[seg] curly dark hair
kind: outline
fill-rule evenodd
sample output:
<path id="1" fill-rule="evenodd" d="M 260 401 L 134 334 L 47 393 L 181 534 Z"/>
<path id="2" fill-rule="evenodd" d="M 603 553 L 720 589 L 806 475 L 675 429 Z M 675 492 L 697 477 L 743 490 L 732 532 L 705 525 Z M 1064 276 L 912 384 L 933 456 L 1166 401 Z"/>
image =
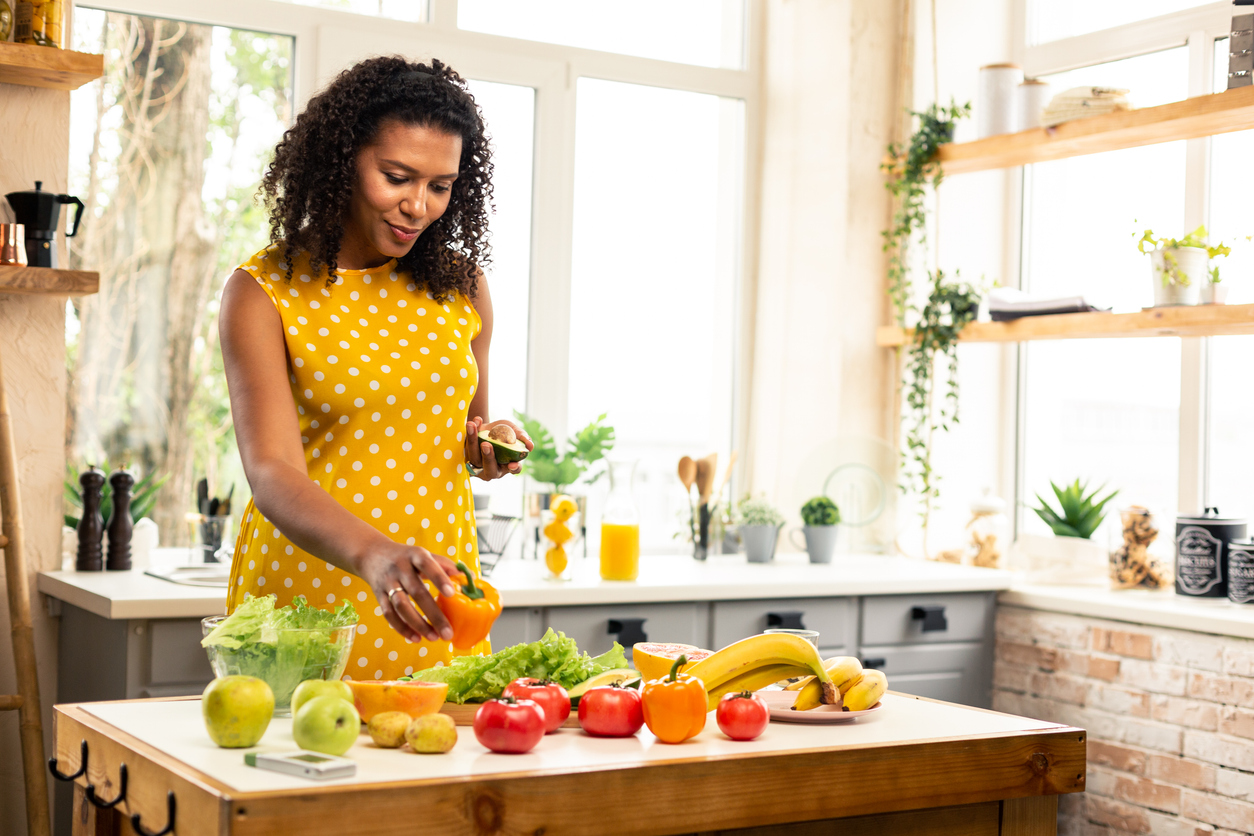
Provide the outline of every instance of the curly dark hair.
<path id="1" fill-rule="evenodd" d="M 480 272 L 489 263 L 488 214 L 491 209 L 493 163 L 481 113 L 462 76 L 436 59 L 428 65 L 393 56 L 367 59 L 340 73 L 330 85 L 313 97 L 280 141 L 260 186 L 270 216 L 271 240 L 284 246 L 288 282 L 292 274 L 292 252 L 307 251 L 313 270 L 328 269 L 328 284 L 333 284 L 345 223 L 356 178 L 356 160 L 359 150 L 372 142 L 384 120 L 396 119 L 406 124 L 433 128 L 462 137 L 458 179 L 453 184 L 447 211 L 424 231 L 397 264 L 436 297 L 447 297 L 458 291 L 474 297 Z"/>

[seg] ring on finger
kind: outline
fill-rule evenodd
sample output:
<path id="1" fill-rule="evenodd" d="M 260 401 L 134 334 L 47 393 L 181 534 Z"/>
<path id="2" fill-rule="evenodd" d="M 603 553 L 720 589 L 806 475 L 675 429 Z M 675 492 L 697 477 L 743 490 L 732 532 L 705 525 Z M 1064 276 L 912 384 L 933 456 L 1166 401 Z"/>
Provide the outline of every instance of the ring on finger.
<path id="1" fill-rule="evenodd" d="M 400 592 L 406 592 L 402 586 L 397 586 L 392 588 L 387 591 L 386 595 L 390 603 L 392 602 L 392 597 L 395 593 Z"/>

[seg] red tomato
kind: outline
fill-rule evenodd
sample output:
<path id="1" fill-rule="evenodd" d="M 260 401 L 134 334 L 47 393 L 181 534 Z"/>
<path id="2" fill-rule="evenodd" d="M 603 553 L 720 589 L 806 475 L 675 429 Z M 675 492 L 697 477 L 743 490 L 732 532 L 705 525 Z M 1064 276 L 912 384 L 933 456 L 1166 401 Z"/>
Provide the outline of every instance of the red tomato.
<path id="1" fill-rule="evenodd" d="M 546 716 L 538 704 L 529 700 L 517 700 L 511 697 L 486 701 L 476 712 L 474 723 L 474 732 L 477 740 L 488 749 L 500 753 L 524 753 L 530 751 L 545 735 Z"/>
<path id="2" fill-rule="evenodd" d="M 530 700 L 538 704 L 544 712 L 546 719 L 546 733 L 552 733 L 562 726 L 571 713 L 570 699 L 565 689 L 557 682 L 532 678 L 519 678 L 510 683 L 503 691 L 503 696 L 511 696 L 521 700 Z"/>
<path id="3" fill-rule="evenodd" d="M 769 709 L 762 698 L 748 691 L 730 693 L 723 696 L 716 709 L 716 720 L 721 731 L 733 740 L 753 740 L 765 730 L 769 721 Z"/>
<path id="4" fill-rule="evenodd" d="M 590 688 L 580 699 L 578 709 L 578 719 L 583 730 L 592 736 L 611 737 L 625 737 L 634 735 L 644 724 L 641 696 L 637 690 L 616 685 Z"/>

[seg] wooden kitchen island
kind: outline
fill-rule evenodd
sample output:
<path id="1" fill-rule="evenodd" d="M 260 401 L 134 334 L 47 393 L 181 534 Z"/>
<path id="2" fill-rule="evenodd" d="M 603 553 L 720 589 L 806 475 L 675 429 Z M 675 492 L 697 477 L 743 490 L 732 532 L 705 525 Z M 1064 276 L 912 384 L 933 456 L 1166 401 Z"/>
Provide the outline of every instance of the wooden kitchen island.
<path id="1" fill-rule="evenodd" d="M 130 834 L 130 815 L 139 813 L 144 833 L 165 829 L 172 804 L 176 836 L 320 833 L 337 834 L 494 834 L 560 836 L 567 834 L 868 834 L 1045 836 L 1056 832 L 1056 795 L 1085 789 L 1086 733 L 1081 729 L 889 692 L 879 711 L 848 724 L 802 725 L 773 722 L 757 741 L 734 743 L 719 732 L 712 716 L 700 736 L 677 747 L 659 743 L 646 729 L 633 739 L 594 739 L 575 729 L 561 729 L 524 756 L 496 755 L 479 746 L 471 729 L 459 726 L 460 742 L 449 754 L 418 756 L 404 750 L 380 750 L 364 734 L 347 755 L 359 764 L 356 777 L 318 783 L 244 766 L 243 751 L 215 748 L 204 731 L 198 699 L 144 700 L 60 705 L 54 710 L 58 770 L 69 775 L 80 768 L 83 741 L 87 751 L 87 773 L 75 779 L 74 834 Z M 289 719 L 275 718 L 257 750 L 293 751 Z M 98 801 L 111 801 L 121 793 L 120 764 L 127 768 L 125 799 L 114 808 L 100 808 L 87 798 L 89 782 Z"/>

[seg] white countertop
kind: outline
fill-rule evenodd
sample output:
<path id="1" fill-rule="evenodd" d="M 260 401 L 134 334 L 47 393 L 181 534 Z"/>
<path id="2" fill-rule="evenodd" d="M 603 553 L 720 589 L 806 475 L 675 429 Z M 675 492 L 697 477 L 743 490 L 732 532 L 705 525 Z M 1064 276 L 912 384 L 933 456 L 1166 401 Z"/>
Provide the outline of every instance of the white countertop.
<path id="1" fill-rule="evenodd" d="M 425 780 L 455 780 L 522 773 L 602 770 L 685 760 L 755 756 L 802 751 L 856 749 L 959 738 L 974 738 L 1062 728 L 1058 724 L 891 693 L 884 696 L 882 709 L 852 722 L 828 725 L 806 725 L 772 722 L 757 740 L 736 742 L 725 737 L 710 716 L 702 733 L 681 745 L 660 744 L 646 728 L 631 738 L 592 738 L 578 729 L 562 729 L 545 737 L 533 751 L 522 755 L 493 754 L 477 742 L 470 727 L 458 726 L 458 743 L 447 755 L 416 757 L 399 751 L 379 749 L 364 734 L 345 755 L 358 763 L 354 777 L 318 782 L 319 786 Z M 258 792 L 308 789 L 311 785 L 306 779 L 244 766 L 243 750 L 216 748 L 205 733 L 200 700 L 93 702 L 81 708 L 197 770 L 239 791 Z M 289 752 L 297 748 L 291 736 L 291 718 L 273 718 L 256 751 Z"/>
<path id="2" fill-rule="evenodd" d="M 1089 586 L 1063 586 L 1016 583 L 1013 588 L 998 595 L 1000 603 L 1042 610 L 1245 638 L 1254 638 L 1254 606 L 1232 604 L 1225 598 L 1204 598 L 1176 595 L 1173 590 L 1118 590 Z"/>
<path id="3" fill-rule="evenodd" d="M 642 557 L 639 578 L 632 582 L 601 581 L 596 559 L 573 560 L 570 580 L 549 580 L 542 561 L 507 559 L 488 578 L 500 590 L 505 607 L 540 607 L 607 604 L 934 593 L 1006 590 L 1011 586 L 1012 575 L 1008 572 L 967 567 L 875 554 L 843 556 L 828 565 L 811 565 L 804 554 L 780 554 L 772 564 L 749 564 L 741 555 L 715 556 L 702 563 L 680 555 Z M 108 619 L 188 618 L 224 613 L 225 589 L 186 586 L 147 576 L 138 571 L 118 572 L 55 571 L 38 574 L 37 588 L 42 593 Z"/>

